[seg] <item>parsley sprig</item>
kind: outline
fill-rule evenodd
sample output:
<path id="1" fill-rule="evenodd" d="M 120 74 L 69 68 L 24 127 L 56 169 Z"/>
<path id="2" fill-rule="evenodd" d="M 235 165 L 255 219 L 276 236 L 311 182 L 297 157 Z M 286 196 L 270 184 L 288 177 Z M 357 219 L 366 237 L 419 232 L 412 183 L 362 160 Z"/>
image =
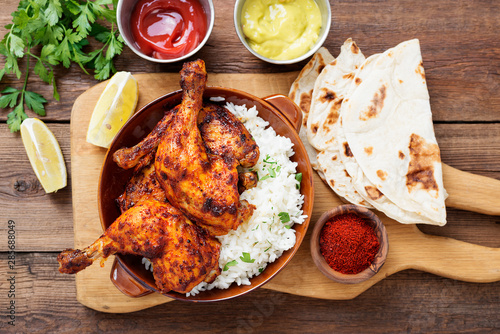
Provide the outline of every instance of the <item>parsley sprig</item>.
<path id="1" fill-rule="evenodd" d="M 72 63 L 78 64 L 83 71 L 88 74 L 87 69 L 93 69 L 95 79 L 102 80 L 109 78 L 112 73 L 116 72 L 112 59 L 123 51 L 123 40 L 119 34 L 116 23 L 116 10 L 117 0 L 21 0 L 16 11 L 12 13 L 12 23 L 5 27 L 9 30 L 0 43 L 0 53 L 5 56 L 5 65 L 0 71 L 0 82 L 5 74 L 13 74 L 21 80 L 22 72 L 19 65 L 20 59 L 26 58 L 26 65 L 23 85 L 21 89 L 8 87 L 1 91 L 0 108 L 14 108 L 7 116 L 7 123 L 12 133 L 18 131 L 23 120 L 27 117 L 25 107 L 39 115 L 44 116 L 46 99 L 40 94 L 27 90 L 28 79 L 30 72 L 30 60 L 36 61 L 32 71 L 45 82 L 52 85 L 54 99 L 59 100 L 59 96 L 54 75 L 54 67 L 60 64 L 66 68 L 70 67 Z M 95 50 L 86 53 L 83 48 L 89 44 L 88 36 L 94 37 L 102 45 Z M 109 28 L 99 24 L 96 20 L 103 20 L 108 22 Z"/>

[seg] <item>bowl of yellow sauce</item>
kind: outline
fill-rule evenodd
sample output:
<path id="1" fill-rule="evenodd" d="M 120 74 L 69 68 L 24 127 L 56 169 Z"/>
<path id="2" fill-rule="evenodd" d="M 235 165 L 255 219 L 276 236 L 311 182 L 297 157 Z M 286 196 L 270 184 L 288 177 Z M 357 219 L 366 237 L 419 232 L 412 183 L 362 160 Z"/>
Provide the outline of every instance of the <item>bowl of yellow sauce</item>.
<path id="1" fill-rule="evenodd" d="M 257 57 L 265 61 L 276 64 L 290 64 L 299 62 L 311 56 L 322 46 L 329 32 L 331 23 L 331 12 L 329 0 L 237 0 L 234 9 L 234 21 L 237 34 L 244 46 Z"/>

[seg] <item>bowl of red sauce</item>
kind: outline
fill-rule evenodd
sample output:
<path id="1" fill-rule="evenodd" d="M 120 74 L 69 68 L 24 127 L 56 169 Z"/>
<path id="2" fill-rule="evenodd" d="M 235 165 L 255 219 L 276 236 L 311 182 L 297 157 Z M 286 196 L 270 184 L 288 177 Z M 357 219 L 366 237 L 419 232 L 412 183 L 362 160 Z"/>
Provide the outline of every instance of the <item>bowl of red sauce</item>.
<path id="1" fill-rule="evenodd" d="M 311 238 L 311 254 L 314 262 L 322 273 L 330 279 L 340 283 L 359 283 L 369 279 L 377 273 L 384 264 L 387 256 L 389 246 L 387 232 L 383 223 L 374 213 L 366 208 L 355 205 L 341 205 L 324 213 L 315 224 Z"/>
<path id="2" fill-rule="evenodd" d="M 212 0 L 119 0 L 117 8 L 117 22 L 120 33 L 128 47 L 139 56 L 150 61 L 162 63 L 169 63 L 183 60 L 193 55 L 201 49 L 209 38 L 214 25 L 214 8 Z"/>

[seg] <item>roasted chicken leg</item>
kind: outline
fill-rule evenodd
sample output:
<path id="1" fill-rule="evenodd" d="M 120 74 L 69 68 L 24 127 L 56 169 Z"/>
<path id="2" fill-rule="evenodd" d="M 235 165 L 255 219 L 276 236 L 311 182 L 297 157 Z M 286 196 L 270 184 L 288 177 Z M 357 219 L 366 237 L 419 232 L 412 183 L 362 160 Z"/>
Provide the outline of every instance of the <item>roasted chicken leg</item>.
<path id="1" fill-rule="evenodd" d="M 153 264 L 153 274 L 157 286 L 162 294 L 172 290 L 181 293 L 187 293 L 202 281 L 209 282 L 213 281 L 220 272 L 218 262 L 220 250 L 220 243 L 214 238 L 210 236 L 202 229 L 192 223 L 178 210 L 169 204 L 151 200 L 145 200 L 123 213 L 104 233 L 101 237 L 88 247 L 82 250 L 67 249 L 60 254 L 57 259 L 60 264 L 59 271 L 63 273 L 73 274 L 78 272 L 90 265 L 97 259 L 101 257 L 106 258 L 114 253 L 139 255 L 148 258 Z"/>
<path id="2" fill-rule="evenodd" d="M 199 60 L 184 64 L 181 72 L 181 86 L 183 90 L 182 101 L 177 112 L 170 122 L 168 129 L 162 137 L 156 153 L 155 164 L 157 178 L 165 191 L 168 201 L 178 208 L 198 225 L 204 227 L 213 235 L 223 235 L 232 229 L 236 229 L 241 222 L 248 220 L 254 210 L 254 206 L 239 200 L 238 183 L 237 160 L 230 156 L 226 157 L 208 154 L 197 125 L 198 114 L 202 106 L 207 74 L 203 60 Z"/>
<path id="3" fill-rule="evenodd" d="M 213 103 L 205 103 L 200 111 L 197 120 L 198 127 L 200 131 L 203 142 L 209 154 L 218 155 L 226 158 L 230 157 L 238 161 L 241 166 L 246 167 L 254 166 L 257 162 L 260 154 L 258 145 L 240 120 L 228 110 L 224 107 Z M 168 110 L 152 131 L 143 140 L 133 147 L 119 149 L 113 155 L 113 160 L 121 167 L 125 169 L 129 169 L 136 166 L 153 153 L 156 152 L 157 147 L 163 136 L 169 129 L 170 122 L 179 110 L 179 105 L 171 110 Z"/>

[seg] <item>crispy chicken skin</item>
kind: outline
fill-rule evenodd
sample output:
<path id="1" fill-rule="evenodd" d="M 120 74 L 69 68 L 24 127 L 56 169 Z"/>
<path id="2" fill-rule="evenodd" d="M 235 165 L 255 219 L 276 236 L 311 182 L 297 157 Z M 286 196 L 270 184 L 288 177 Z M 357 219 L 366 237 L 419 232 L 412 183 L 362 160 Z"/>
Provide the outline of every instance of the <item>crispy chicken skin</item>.
<path id="1" fill-rule="evenodd" d="M 208 154 L 197 125 L 197 118 L 203 102 L 202 98 L 207 78 L 204 61 L 199 60 L 184 64 L 181 72 L 181 86 L 183 90 L 182 101 L 176 114 L 172 119 L 166 132 L 162 137 L 155 158 L 155 167 L 158 180 L 165 191 L 168 201 L 178 208 L 198 225 L 204 227 L 213 235 L 223 235 L 238 227 L 240 223 L 249 219 L 253 212 L 254 206 L 239 200 L 237 163 L 236 159 Z"/>
<path id="2" fill-rule="evenodd" d="M 161 293 L 166 293 L 172 290 L 181 293 L 187 293 L 202 281 L 211 282 L 220 272 L 218 262 L 220 250 L 220 243 L 203 230 L 192 223 L 178 210 L 168 203 L 163 203 L 153 200 L 145 200 L 123 213 L 104 233 L 101 237 L 88 247 L 82 250 L 67 249 L 60 254 L 57 259 L 60 265 L 59 269 L 61 273 L 73 274 L 78 272 L 90 265 L 97 259 L 101 257 L 106 258 L 114 253 L 139 255 L 150 259 L 153 265 L 153 274 L 157 286 Z"/>
<path id="3" fill-rule="evenodd" d="M 214 104 L 205 104 L 199 113 L 197 123 L 208 153 L 226 158 L 230 157 L 237 160 L 241 166 L 246 167 L 254 166 L 258 162 L 259 154 L 259 148 L 249 132 L 242 123 L 229 111 L 225 107 Z"/>
<path id="4" fill-rule="evenodd" d="M 210 103 L 205 103 L 198 115 L 197 122 L 203 141 L 207 149 L 207 153 L 224 157 L 230 157 L 237 160 L 241 166 L 246 167 L 254 166 L 258 162 L 259 154 L 259 148 L 249 132 L 241 122 L 232 113 L 222 106 Z M 167 131 L 171 121 L 179 109 L 179 105 L 174 108 L 166 112 L 164 116 L 155 127 L 152 132 L 136 145 L 130 148 L 122 148 L 116 151 L 113 155 L 113 160 L 121 167 L 125 169 L 129 169 L 136 166 L 141 163 L 145 165 L 149 163 L 148 156 L 155 153 L 158 145 L 163 135 Z"/>
<path id="5" fill-rule="evenodd" d="M 113 159 L 122 169 L 129 169 L 134 167 L 141 163 L 141 160 L 150 156 L 154 156 L 157 147 L 163 134 L 165 133 L 178 107 L 171 110 L 166 111 L 164 116 L 157 124 L 154 128 L 143 140 L 133 147 L 127 148 L 121 148 L 113 153 Z"/>
<path id="6" fill-rule="evenodd" d="M 154 164 L 151 163 L 150 165 L 146 166 L 134 173 L 127 185 L 124 192 L 120 195 L 116 201 L 122 213 L 129 209 L 136 204 L 144 200 L 154 199 L 160 202 L 167 202 L 164 190 L 160 185 L 156 178 L 156 172 L 155 174 Z"/>

